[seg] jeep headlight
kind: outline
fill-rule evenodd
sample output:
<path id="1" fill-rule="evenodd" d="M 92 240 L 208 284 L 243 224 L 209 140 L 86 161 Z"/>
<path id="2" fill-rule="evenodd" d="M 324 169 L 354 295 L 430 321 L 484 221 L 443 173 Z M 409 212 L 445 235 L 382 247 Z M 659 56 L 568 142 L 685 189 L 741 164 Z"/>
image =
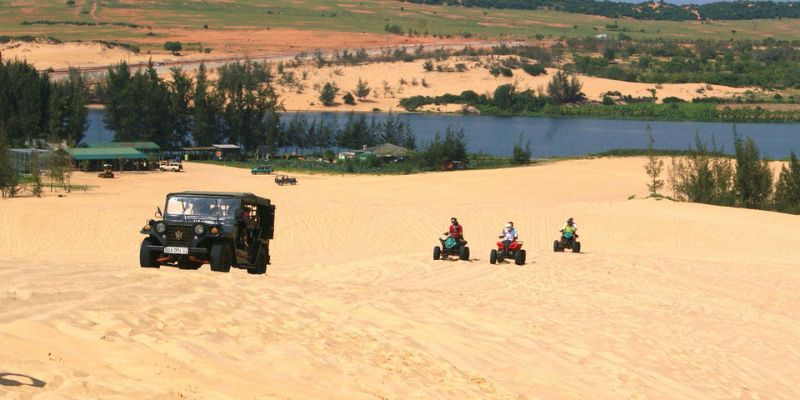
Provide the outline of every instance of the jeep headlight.
<path id="1" fill-rule="evenodd" d="M 166 225 L 162 222 L 160 222 L 156 224 L 156 231 L 161 234 L 163 234 L 166 230 Z"/>
<path id="2" fill-rule="evenodd" d="M 198 224 L 194 226 L 194 231 L 196 235 L 202 235 L 205 231 L 205 226 L 202 224 Z"/>

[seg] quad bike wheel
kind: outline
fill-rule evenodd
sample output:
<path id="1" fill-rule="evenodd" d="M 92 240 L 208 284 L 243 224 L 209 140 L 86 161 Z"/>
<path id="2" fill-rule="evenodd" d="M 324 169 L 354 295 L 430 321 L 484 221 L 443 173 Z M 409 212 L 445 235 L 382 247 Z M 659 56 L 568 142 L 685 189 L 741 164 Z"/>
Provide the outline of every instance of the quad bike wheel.
<path id="1" fill-rule="evenodd" d="M 141 245 L 140 252 L 140 268 L 159 268 L 159 264 L 157 260 L 158 253 L 150 250 L 146 247 L 154 244 L 152 239 L 148 237 L 144 239 Z"/>
<path id="2" fill-rule="evenodd" d="M 580 242 L 574 241 L 573 240 L 572 247 L 572 252 L 575 253 L 580 253 L 581 246 Z"/>
<path id="3" fill-rule="evenodd" d="M 518 250 L 515 255 L 515 264 L 519 266 L 524 265 L 525 261 L 525 251 L 523 250 Z"/>
<path id="4" fill-rule="evenodd" d="M 462 260 L 469 260 L 469 248 L 465 246 L 462 246 L 459 250 L 459 259 Z"/>
<path id="5" fill-rule="evenodd" d="M 491 250 L 489 260 L 490 264 L 496 264 L 498 259 L 498 253 L 496 249 L 492 249 L 494 250 Z"/>
<path id="6" fill-rule="evenodd" d="M 439 246 L 435 246 L 433 249 L 433 259 L 435 260 L 439 260 L 441 257 L 441 249 Z"/>
<path id="7" fill-rule="evenodd" d="M 222 272 L 226 273 L 230 271 L 231 266 L 230 253 L 230 248 L 227 244 L 223 243 L 216 243 L 212 245 L 210 253 L 210 267 L 212 271 L 218 272 Z"/>

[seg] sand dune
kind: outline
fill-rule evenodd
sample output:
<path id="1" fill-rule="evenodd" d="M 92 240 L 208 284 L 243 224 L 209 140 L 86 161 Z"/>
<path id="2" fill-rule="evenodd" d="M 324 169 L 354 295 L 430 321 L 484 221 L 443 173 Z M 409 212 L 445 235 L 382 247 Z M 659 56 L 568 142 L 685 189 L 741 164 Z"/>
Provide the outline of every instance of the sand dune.
<path id="1" fill-rule="evenodd" d="M 800 217 L 774 213 L 639 199 L 646 193 L 643 159 L 601 159 L 556 162 L 525 168 L 398 176 L 349 176 L 299 175 L 300 185 L 278 188 L 268 176 L 251 176 L 247 170 L 188 163 L 186 173 L 121 174 L 118 179 L 102 181 L 90 174 L 77 174 L 73 180 L 100 186 L 86 193 L 0 201 L 0 398 L 221 399 L 323 398 L 344 399 L 534 399 L 792 399 L 800 397 L 800 338 L 798 249 L 785 234 L 800 229 Z M 251 276 L 238 269 L 228 274 L 171 269 L 145 270 L 138 268 L 139 229 L 169 190 L 247 190 L 272 199 L 278 207 L 273 257 L 267 276 Z M 516 222 L 529 253 L 526 266 L 490 265 L 487 260 L 496 233 L 509 218 Z M 431 249 L 453 215 L 461 219 L 472 250 L 472 262 L 432 261 Z M 565 217 L 574 216 L 580 225 L 584 254 L 555 254 L 549 247 Z M 45 384 L 36 388 L 25 375 Z"/>

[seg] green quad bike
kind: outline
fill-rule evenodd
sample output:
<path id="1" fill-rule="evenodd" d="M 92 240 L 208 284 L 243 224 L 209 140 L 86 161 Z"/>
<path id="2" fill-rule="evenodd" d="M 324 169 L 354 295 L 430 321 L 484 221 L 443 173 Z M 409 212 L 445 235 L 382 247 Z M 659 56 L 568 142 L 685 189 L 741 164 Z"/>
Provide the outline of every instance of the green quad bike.
<path id="1" fill-rule="evenodd" d="M 466 241 L 460 241 L 449 234 L 445 239 L 440 239 L 442 246 L 435 246 L 433 250 L 433 260 L 447 260 L 451 256 L 455 256 L 462 260 L 469 260 L 470 251 Z"/>
<path id="2" fill-rule="evenodd" d="M 571 232 L 564 232 L 559 240 L 555 240 L 553 246 L 554 252 L 562 252 L 566 249 L 571 249 L 573 253 L 580 253 L 581 249 L 581 243 L 577 241 L 578 235 L 574 234 Z"/>

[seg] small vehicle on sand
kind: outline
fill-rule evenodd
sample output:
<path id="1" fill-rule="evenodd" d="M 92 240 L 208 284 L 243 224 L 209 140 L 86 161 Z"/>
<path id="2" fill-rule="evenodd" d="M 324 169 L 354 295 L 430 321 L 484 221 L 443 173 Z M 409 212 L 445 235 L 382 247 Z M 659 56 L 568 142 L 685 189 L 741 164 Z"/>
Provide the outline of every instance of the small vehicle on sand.
<path id="1" fill-rule="evenodd" d="M 507 250 L 504 250 L 504 245 L 502 241 L 497 241 L 497 249 L 492 249 L 489 258 L 490 264 L 495 264 L 499 262 L 503 262 L 506 258 L 513 259 L 516 265 L 524 265 L 526 260 L 526 250 L 522 249 L 523 242 L 514 240 L 510 244 Z"/>
<path id="2" fill-rule="evenodd" d="M 441 246 L 435 246 L 433 249 L 433 260 L 447 260 L 451 256 L 455 256 L 462 260 L 469 260 L 470 252 L 466 241 L 460 241 L 450 234 L 443 239 L 440 238 Z"/>
<path id="3" fill-rule="evenodd" d="M 571 249 L 573 253 L 579 253 L 581 250 L 581 243 L 577 241 L 577 235 L 571 232 L 564 232 L 559 240 L 555 240 L 553 246 L 554 252 L 562 252 L 566 249 Z"/>
<path id="4" fill-rule="evenodd" d="M 159 207 L 155 219 L 149 219 L 140 232 L 148 236 L 142 241 L 140 249 L 140 267 L 145 268 L 158 268 L 162 265 L 176 266 L 182 269 L 198 269 L 204 264 L 210 264 L 210 270 L 217 272 L 229 272 L 231 267 L 246 269 L 249 274 L 265 274 L 270 261 L 269 242 L 274 236 L 275 206 L 267 199 L 256 196 L 251 193 L 227 192 L 178 192 L 167 194 L 163 215 Z"/>
<path id="5" fill-rule="evenodd" d="M 112 170 L 112 165 L 110 164 L 103 164 L 103 168 L 102 172 L 97 175 L 101 178 L 114 178 L 115 176 Z"/>
<path id="6" fill-rule="evenodd" d="M 260 174 L 271 174 L 273 171 L 273 166 L 271 165 L 260 165 L 255 167 L 251 168 L 251 174 L 255 175 Z"/>
<path id="7" fill-rule="evenodd" d="M 290 177 L 286 175 L 277 175 L 275 178 L 275 183 L 281 186 L 289 184 L 292 185 L 296 185 L 297 183 L 297 179 L 293 177 Z"/>
<path id="8" fill-rule="evenodd" d="M 180 161 L 164 160 L 159 163 L 159 170 L 162 171 L 180 172 L 183 171 L 182 163 Z"/>

